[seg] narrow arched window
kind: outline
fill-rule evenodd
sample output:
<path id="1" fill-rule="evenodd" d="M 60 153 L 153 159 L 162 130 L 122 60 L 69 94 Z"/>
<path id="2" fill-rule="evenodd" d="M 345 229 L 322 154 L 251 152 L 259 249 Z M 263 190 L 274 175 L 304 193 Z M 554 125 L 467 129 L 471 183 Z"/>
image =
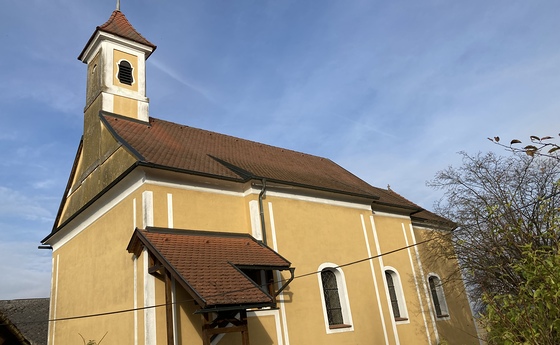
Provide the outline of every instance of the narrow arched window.
<path id="1" fill-rule="evenodd" d="M 321 270 L 321 277 L 323 289 L 324 299 L 328 320 L 329 325 L 339 325 L 344 324 L 343 319 L 342 309 L 340 301 L 337 279 L 335 274 L 332 270 L 328 269 Z"/>
<path id="2" fill-rule="evenodd" d="M 449 316 L 448 310 L 443 289 L 441 281 L 437 276 L 431 275 L 428 279 L 430 289 L 433 303 L 437 318 L 444 318 Z"/>
<path id="3" fill-rule="evenodd" d="M 328 334 L 342 332 L 353 331 L 352 319 L 348 295 L 343 271 L 335 264 L 329 263 L 324 263 L 319 266 L 318 272 L 319 284 L 322 297 L 322 302 L 326 331 Z"/>
<path id="4" fill-rule="evenodd" d="M 405 301 L 399 276 L 394 269 L 385 269 L 385 278 L 387 286 L 388 294 L 389 299 L 393 313 L 393 315 L 396 321 L 407 321 L 408 319 Z"/>
<path id="5" fill-rule="evenodd" d="M 395 318 L 400 318 L 400 314 L 399 303 L 395 287 L 395 283 L 394 282 L 393 277 L 390 271 L 386 271 L 385 274 L 387 282 L 387 286 L 388 288 L 391 305 L 393 310 L 393 314 Z"/>
<path id="6" fill-rule="evenodd" d="M 118 72 L 117 76 L 120 82 L 124 84 L 131 85 L 132 85 L 133 81 L 133 77 L 132 68 L 131 64 L 127 61 L 123 60 L 119 62 L 118 67 Z"/>

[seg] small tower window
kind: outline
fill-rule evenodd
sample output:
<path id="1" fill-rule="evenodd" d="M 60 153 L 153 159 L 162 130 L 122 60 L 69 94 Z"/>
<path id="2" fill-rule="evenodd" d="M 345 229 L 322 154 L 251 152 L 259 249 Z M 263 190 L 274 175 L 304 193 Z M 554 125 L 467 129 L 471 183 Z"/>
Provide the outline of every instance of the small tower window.
<path id="1" fill-rule="evenodd" d="M 133 81 L 132 67 L 130 63 L 125 60 L 123 60 L 119 62 L 118 67 L 118 74 L 117 76 L 120 82 L 124 84 L 131 85 L 132 85 Z"/>

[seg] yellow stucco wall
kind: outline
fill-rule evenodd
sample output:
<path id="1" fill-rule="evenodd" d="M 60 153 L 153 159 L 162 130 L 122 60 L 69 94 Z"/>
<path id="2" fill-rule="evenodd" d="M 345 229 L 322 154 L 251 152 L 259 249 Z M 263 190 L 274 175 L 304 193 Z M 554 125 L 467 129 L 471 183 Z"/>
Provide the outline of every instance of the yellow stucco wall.
<path id="1" fill-rule="evenodd" d="M 422 228 L 415 228 L 414 233 L 418 241 L 432 240 L 424 245 L 419 246 L 419 253 L 422 259 L 425 275 L 425 279 L 427 284 L 428 275 L 432 273 L 437 275 L 441 279 L 447 305 L 449 312 L 449 317 L 440 319 L 436 318 L 436 323 L 440 338 L 445 340 L 453 344 L 467 344 L 478 343 L 477 332 L 468 301 L 465 297 L 466 295 L 465 287 L 461 277 L 457 260 L 453 252 L 449 238 L 449 233 L 442 231 L 435 231 Z M 445 254 L 441 253 L 440 246 L 446 246 Z"/>
<path id="2" fill-rule="evenodd" d="M 124 251 L 122 245 L 128 242 L 132 233 L 132 209 L 130 203 L 119 204 L 108 214 L 74 237 L 70 242 L 52 253 L 58 264 L 51 298 L 56 301 L 56 319 L 117 311 L 133 308 L 134 303 L 133 294 L 133 281 L 134 267 L 131 255 Z M 133 329 L 133 312 L 119 314 L 69 320 L 56 322 L 55 343 L 62 344 L 82 343 L 80 333 L 88 340 L 100 340 L 107 331 L 105 343 L 131 343 L 131 329 Z"/>
<path id="3" fill-rule="evenodd" d="M 323 309 L 320 280 L 315 272 L 325 263 L 342 265 L 404 247 L 413 241 L 410 231 L 410 218 L 372 213 L 365 204 L 348 204 L 315 198 L 290 198 L 278 193 L 269 193 L 263 201 L 268 243 L 296 267 L 296 278 L 286 290 L 278 304 L 279 310 L 249 317 L 249 331 L 252 344 L 275 344 L 288 341 L 293 344 L 397 344 L 428 344 L 428 336 L 433 344 L 436 338 L 429 312 L 429 303 L 422 285 L 420 270 L 414 250 L 403 250 L 371 260 L 349 265 L 341 268 L 344 275 L 353 328 L 333 334 L 326 325 Z M 132 308 L 134 304 L 134 261 L 126 249 L 134 225 L 142 228 L 144 220 L 142 200 L 144 191 L 153 195 L 153 226 L 168 227 L 171 219 L 174 228 L 251 233 L 251 218 L 249 202 L 258 199 L 258 191 L 246 194 L 197 188 L 181 188 L 177 185 L 146 182 L 53 254 L 60 262 L 57 291 L 52 297 L 57 300 L 57 317 L 85 314 Z M 136 333 L 134 312 L 102 317 L 56 322 L 56 343 L 72 343 L 80 340 L 78 333 L 95 340 L 109 330 L 105 343 L 133 343 L 135 333 L 139 344 L 144 344 L 145 312 L 140 310 L 136 315 Z M 201 316 L 193 314 L 197 307 L 190 296 L 176 284 L 178 339 L 188 339 L 189 344 L 201 344 Z M 460 334 L 468 327 L 469 317 L 465 311 L 466 301 L 461 294 L 448 298 L 451 320 L 435 322 L 441 339 L 457 339 L 462 344 L 477 344 Z M 395 323 L 392 319 L 384 279 L 383 267 L 393 267 L 400 275 L 409 321 Z M 138 307 L 144 306 L 144 261 L 143 254 L 137 259 L 136 303 Z M 158 306 L 155 310 L 158 343 L 166 343 L 166 309 Z M 155 304 L 165 304 L 165 286 L 163 280 L 155 277 Z M 230 334 L 223 337 L 219 344 L 240 344 L 240 334 Z M 423 272 L 438 271 L 440 276 L 446 275 L 443 268 L 426 263 Z M 424 237 L 420 231 L 415 231 L 418 242 Z M 453 297 L 459 300 L 456 306 Z"/>
<path id="4" fill-rule="evenodd" d="M 113 102 L 113 112 L 120 115 L 130 117 L 136 119 L 138 118 L 138 101 L 134 99 L 122 96 L 114 95 Z"/>

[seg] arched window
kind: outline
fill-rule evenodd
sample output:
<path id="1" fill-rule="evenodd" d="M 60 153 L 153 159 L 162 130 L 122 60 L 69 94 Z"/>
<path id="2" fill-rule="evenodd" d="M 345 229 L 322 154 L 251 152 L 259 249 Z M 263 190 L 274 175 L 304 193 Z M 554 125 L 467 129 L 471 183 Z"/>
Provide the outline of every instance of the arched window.
<path id="1" fill-rule="evenodd" d="M 350 309 L 343 272 L 333 264 L 324 264 L 319 267 L 320 274 L 319 277 L 320 288 L 322 296 L 323 308 L 325 315 L 325 325 L 328 333 L 342 332 L 346 331 L 353 330 Z"/>
<path id="2" fill-rule="evenodd" d="M 442 285 L 441 281 L 438 276 L 431 274 L 428 279 L 432 300 L 436 314 L 437 318 L 445 318 L 449 316 L 449 314 Z"/>
<path id="3" fill-rule="evenodd" d="M 404 321 L 408 320 L 408 316 L 401 284 L 399 277 L 395 270 L 391 269 L 385 269 L 385 276 L 388 292 L 390 302 L 394 317 L 396 321 Z"/>
<path id="4" fill-rule="evenodd" d="M 132 68 L 131 64 L 127 61 L 125 60 L 121 60 L 118 65 L 118 72 L 117 76 L 120 82 L 124 84 L 131 85 L 132 85 L 133 81 L 133 77 Z"/>
<path id="5" fill-rule="evenodd" d="M 325 305 L 329 325 L 339 325 L 344 324 L 342 310 L 339 293 L 337 279 L 335 273 L 330 269 L 325 269 L 321 271 L 321 278 L 322 282 Z"/>

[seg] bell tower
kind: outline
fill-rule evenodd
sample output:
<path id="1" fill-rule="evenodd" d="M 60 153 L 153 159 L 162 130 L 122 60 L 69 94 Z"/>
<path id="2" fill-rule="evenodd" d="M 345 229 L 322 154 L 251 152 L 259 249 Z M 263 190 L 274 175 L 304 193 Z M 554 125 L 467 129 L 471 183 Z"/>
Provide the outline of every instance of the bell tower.
<path id="1" fill-rule="evenodd" d="M 134 29 L 120 9 L 117 2 L 117 9 L 113 11 L 107 22 L 102 25 L 98 26 L 81 53 L 78 59 L 87 64 L 87 80 L 85 114 L 87 127 L 88 117 L 95 116 L 101 111 L 113 113 L 145 122 L 149 122 L 149 100 L 146 96 L 146 60 L 157 47 L 150 42 Z"/>

